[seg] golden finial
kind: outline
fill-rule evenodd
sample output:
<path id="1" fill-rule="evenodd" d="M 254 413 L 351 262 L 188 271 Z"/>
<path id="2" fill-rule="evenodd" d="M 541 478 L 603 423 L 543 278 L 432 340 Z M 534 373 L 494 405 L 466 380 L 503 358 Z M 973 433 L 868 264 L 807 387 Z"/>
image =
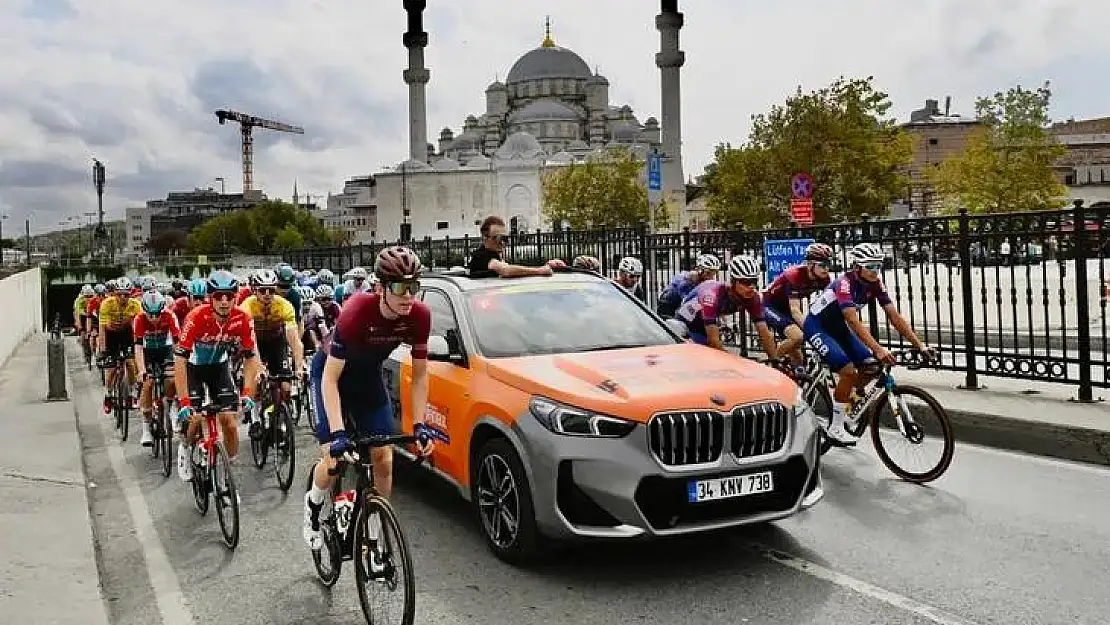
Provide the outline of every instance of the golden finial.
<path id="1" fill-rule="evenodd" d="M 553 48 L 557 46 L 551 36 L 551 23 L 550 16 L 547 16 L 545 22 L 545 37 L 542 43 L 541 42 L 541 47 L 546 48 Z"/>

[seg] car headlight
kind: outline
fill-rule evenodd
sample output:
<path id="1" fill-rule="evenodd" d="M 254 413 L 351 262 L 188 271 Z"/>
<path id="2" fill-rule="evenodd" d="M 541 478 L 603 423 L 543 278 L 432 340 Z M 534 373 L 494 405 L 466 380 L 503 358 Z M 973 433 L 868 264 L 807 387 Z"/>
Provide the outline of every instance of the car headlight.
<path id="1" fill-rule="evenodd" d="M 636 428 L 636 422 L 598 414 L 539 397 L 533 397 L 529 406 L 531 412 L 546 428 L 555 433 L 563 435 L 610 438 L 620 438 L 628 435 Z"/>

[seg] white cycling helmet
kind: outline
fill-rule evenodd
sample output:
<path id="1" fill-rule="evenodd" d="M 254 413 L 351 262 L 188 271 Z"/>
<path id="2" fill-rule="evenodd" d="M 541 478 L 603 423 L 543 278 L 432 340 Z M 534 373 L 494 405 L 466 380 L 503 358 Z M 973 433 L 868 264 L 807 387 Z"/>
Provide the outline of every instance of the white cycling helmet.
<path id="1" fill-rule="evenodd" d="M 712 271 L 719 271 L 721 268 L 721 262 L 714 254 L 701 254 L 697 256 L 695 267 L 697 270 Z"/>
<path id="2" fill-rule="evenodd" d="M 351 279 L 357 279 L 366 280 L 369 275 L 366 269 L 362 267 L 356 267 L 350 270 L 349 275 Z"/>
<path id="3" fill-rule="evenodd" d="M 634 257 L 629 256 L 621 259 L 618 266 L 618 272 L 634 276 L 639 276 L 643 274 L 643 266 L 640 260 Z"/>
<path id="4" fill-rule="evenodd" d="M 884 261 L 885 255 L 882 249 L 878 244 L 872 243 L 860 243 L 853 247 L 851 254 L 852 260 L 854 264 L 879 263 Z"/>
<path id="5" fill-rule="evenodd" d="M 92 297 L 95 293 L 93 286 L 88 284 L 86 284 L 81 287 L 81 296 L 88 297 Z"/>
<path id="6" fill-rule="evenodd" d="M 729 261 L 728 272 L 729 280 L 757 280 L 760 272 L 759 262 L 754 258 L 750 256 L 735 256 Z"/>

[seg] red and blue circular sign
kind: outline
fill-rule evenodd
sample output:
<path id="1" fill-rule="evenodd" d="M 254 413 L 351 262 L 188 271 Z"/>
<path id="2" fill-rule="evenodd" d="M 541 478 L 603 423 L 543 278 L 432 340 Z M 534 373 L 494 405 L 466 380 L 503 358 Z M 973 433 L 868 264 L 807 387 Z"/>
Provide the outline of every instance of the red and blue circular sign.
<path id="1" fill-rule="evenodd" d="M 793 198 L 802 199 L 812 199 L 814 192 L 814 180 L 808 173 L 798 173 L 791 177 L 791 189 Z"/>

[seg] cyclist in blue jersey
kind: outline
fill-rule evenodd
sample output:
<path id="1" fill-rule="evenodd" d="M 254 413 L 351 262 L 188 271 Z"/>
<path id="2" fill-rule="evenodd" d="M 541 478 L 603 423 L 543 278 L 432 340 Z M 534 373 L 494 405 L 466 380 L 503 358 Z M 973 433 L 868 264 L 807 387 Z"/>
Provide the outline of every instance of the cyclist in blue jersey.
<path id="1" fill-rule="evenodd" d="M 797 367 L 804 363 L 799 349 L 805 338 L 801 327 L 806 317 L 801 304 L 815 293 L 823 291 L 830 283 L 830 270 L 834 252 L 830 246 L 820 243 L 813 243 L 806 248 L 805 263 L 786 268 L 763 292 L 762 297 L 765 316 L 769 325 L 783 341 L 779 343 L 777 352 L 780 358 L 789 356 Z"/>
<path id="2" fill-rule="evenodd" d="M 919 339 L 908 322 L 902 317 L 888 295 L 881 279 L 884 255 L 882 248 L 874 243 L 862 243 L 855 246 L 851 253 L 853 268 L 835 279 L 812 303 L 802 328 L 807 341 L 839 376 L 834 392 L 832 419 L 826 434 L 834 441 L 844 445 L 854 445 L 858 439 L 845 428 L 846 415 L 850 410 L 848 404 L 858 376 L 856 368 L 874 359 L 889 364 L 896 362 L 894 356 L 876 340 L 860 317 L 859 310 L 874 300 L 884 311 L 891 325 L 929 360 L 933 358 L 933 351 Z"/>
<path id="3" fill-rule="evenodd" d="M 757 289 L 760 264 L 750 256 L 734 256 L 728 266 L 729 283 L 713 280 L 702 283 L 692 291 L 677 312 L 675 317 L 687 324 L 692 342 L 726 351 L 720 338 L 718 323 L 719 317 L 736 313 L 742 309 L 746 311 L 756 328 L 768 357 L 774 358 L 777 346 L 764 318 L 763 306 Z"/>
<path id="4" fill-rule="evenodd" d="M 674 316 L 679 307 L 689 294 L 701 283 L 714 279 L 721 266 L 720 260 L 712 254 L 701 254 L 697 256 L 694 270 L 678 273 L 658 295 L 657 312 L 660 316 L 665 318 Z"/>

